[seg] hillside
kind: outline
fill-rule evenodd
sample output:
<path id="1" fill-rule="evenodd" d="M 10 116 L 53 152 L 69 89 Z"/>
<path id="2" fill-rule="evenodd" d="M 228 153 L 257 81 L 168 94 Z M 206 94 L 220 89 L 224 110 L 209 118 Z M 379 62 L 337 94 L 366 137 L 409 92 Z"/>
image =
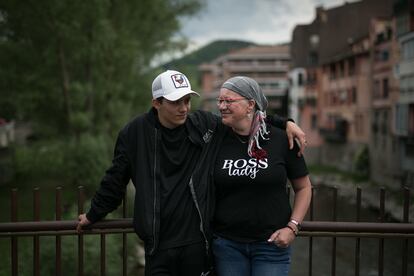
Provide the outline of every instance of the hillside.
<path id="1" fill-rule="evenodd" d="M 178 67 L 182 65 L 200 65 L 201 63 L 208 62 L 213 60 L 221 55 L 228 53 L 229 51 L 247 47 L 255 44 L 250 42 L 234 40 L 221 40 L 219 41 L 215 41 L 201 48 L 178 59 L 169 62 L 163 65 L 164 68 L 174 68 Z"/>

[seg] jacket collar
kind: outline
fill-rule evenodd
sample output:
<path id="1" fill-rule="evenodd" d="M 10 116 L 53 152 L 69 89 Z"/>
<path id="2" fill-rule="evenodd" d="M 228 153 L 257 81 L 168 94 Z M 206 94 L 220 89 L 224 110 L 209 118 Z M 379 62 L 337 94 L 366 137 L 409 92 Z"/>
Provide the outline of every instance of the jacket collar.
<path id="1" fill-rule="evenodd" d="M 188 136 L 190 140 L 191 141 L 195 144 L 200 145 L 200 146 L 206 142 L 204 136 L 204 140 L 203 138 L 202 129 L 201 131 L 200 126 L 198 122 L 196 122 L 192 116 L 188 116 L 186 121 L 185 124 Z M 153 107 L 152 106 L 148 112 L 147 111 L 146 117 L 149 123 L 154 127 L 158 129 L 162 128 L 161 127 L 161 123 L 159 122 L 157 110 Z"/>

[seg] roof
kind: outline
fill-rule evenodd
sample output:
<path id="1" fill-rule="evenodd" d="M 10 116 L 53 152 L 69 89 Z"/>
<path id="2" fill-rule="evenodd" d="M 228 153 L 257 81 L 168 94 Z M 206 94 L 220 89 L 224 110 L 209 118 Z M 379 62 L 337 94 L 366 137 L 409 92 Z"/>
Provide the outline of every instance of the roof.
<path id="1" fill-rule="evenodd" d="M 284 45 L 262 46 L 251 46 L 233 51 L 223 55 L 217 58 L 210 63 L 217 63 L 221 62 L 225 60 L 240 59 L 264 59 L 271 58 L 290 59 L 290 48 L 289 44 L 282 44 Z"/>

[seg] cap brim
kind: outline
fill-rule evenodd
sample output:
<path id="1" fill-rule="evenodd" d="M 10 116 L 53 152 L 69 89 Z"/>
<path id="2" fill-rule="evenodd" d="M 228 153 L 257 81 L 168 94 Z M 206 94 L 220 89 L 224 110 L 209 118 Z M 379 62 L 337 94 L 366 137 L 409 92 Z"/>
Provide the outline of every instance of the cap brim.
<path id="1" fill-rule="evenodd" d="M 191 90 L 183 90 L 181 91 L 177 91 L 173 93 L 167 94 L 169 95 L 164 95 L 163 97 L 170 101 L 176 101 L 185 96 L 190 94 L 191 95 L 201 96 L 196 92 Z"/>

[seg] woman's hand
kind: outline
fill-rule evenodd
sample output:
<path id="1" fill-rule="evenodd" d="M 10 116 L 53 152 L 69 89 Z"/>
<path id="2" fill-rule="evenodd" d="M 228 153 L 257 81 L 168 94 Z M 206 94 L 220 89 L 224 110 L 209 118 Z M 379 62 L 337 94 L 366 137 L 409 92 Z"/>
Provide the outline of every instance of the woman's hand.
<path id="1" fill-rule="evenodd" d="M 304 152 L 305 147 L 307 146 L 306 135 L 298 125 L 291 121 L 286 122 L 286 132 L 288 137 L 289 145 L 289 149 L 293 149 L 295 140 L 299 142 L 300 151 L 298 152 L 298 156 L 301 156 Z"/>
<path id="2" fill-rule="evenodd" d="M 273 233 L 268 240 L 268 242 L 272 242 L 278 246 L 278 247 L 285 248 L 289 246 L 295 238 L 295 234 L 292 229 L 288 228 L 290 227 L 286 227 L 278 230 Z"/>

